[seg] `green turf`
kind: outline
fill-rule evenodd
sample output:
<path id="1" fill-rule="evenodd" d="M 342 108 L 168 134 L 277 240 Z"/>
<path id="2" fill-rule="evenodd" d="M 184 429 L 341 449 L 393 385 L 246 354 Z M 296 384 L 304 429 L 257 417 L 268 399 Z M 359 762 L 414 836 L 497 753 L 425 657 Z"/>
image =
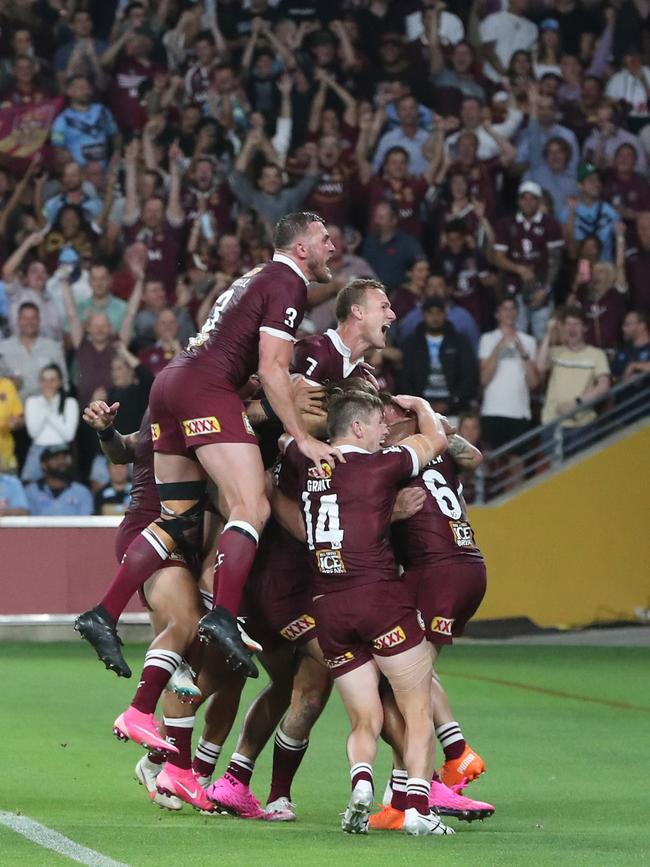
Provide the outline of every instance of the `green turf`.
<path id="1" fill-rule="evenodd" d="M 376 833 L 364 838 L 349 837 L 338 830 L 338 816 L 348 797 L 348 777 L 344 751 L 347 722 L 337 697 L 333 697 L 316 731 L 293 790 L 300 820 L 289 826 L 201 816 L 188 808 L 175 815 L 153 808 L 131 776 L 140 752 L 133 744 L 121 745 L 111 735 L 111 721 L 128 703 L 136 681 L 120 681 L 102 669 L 83 644 L 0 644 L 2 771 L 0 779 L 0 809 L 22 813 L 91 848 L 133 866 L 179 867 L 224 864 L 246 867 L 309 865 L 316 867 L 398 867 L 425 864 L 464 865 L 650 865 L 650 840 L 646 793 L 650 699 L 647 678 L 650 648 L 525 647 L 468 645 L 456 647 L 442 659 L 441 669 L 456 714 L 473 745 L 485 758 L 490 771 L 467 793 L 494 803 L 498 813 L 485 823 L 453 823 L 458 832 L 454 838 L 407 839 L 396 833 Z M 0 865 L 54 865 L 69 863 L 0 826 Z M 271 752 L 268 748 L 258 762 L 252 786 L 259 796 L 266 796 Z M 382 791 L 390 760 L 383 748 L 376 764 L 378 786 Z M 142 647 L 127 647 L 127 656 L 134 665 L 142 654 Z"/>

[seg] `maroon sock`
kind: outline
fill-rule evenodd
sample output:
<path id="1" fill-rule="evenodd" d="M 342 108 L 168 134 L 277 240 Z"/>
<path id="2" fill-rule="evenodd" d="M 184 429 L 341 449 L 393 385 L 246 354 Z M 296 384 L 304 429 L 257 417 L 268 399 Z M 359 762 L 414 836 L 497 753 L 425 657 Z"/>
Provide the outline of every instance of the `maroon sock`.
<path id="1" fill-rule="evenodd" d="M 253 527 L 243 521 L 234 521 L 226 524 L 219 540 L 218 565 L 215 576 L 215 582 L 214 605 L 227 609 L 234 617 L 238 616 L 244 586 L 257 551 L 258 536 Z"/>
<path id="2" fill-rule="evenodd" d="M 459 725 L 455 720 L 436 727 L 435 732 L 439 742 L 443 750 L 446 760 L 453 760 L 459 758 L 463 753 L 466 747 L 466 743 Z"/>
<path id="3" fill-rule="evenodd" d="M 117 622 L 132 596 L 140 589 L 151 575 L 160 568 L 160 564 L 166 560 L 170 552 L 156 536 L 148 528 L 134 538 L 129 546 L 117 573 L 104 595 L 100 603 L 104 610 Z"/>
<path id="4" fill-rule="evenodd" d="M 255 762 L 238 753 L 233 753 L 232 757 L 226 772 L 243 784 L 247 786 L 250 784 Z"/>
<path id="5" fill-rule="evenodd" d="M 374 790 L 373 772 L 371 766 L 366 763 L 356 763 L 350 768 L 351 784 L 351 788 L 354 789 L 360 781 L 368 781 Z"/>
<path id="6" fill-rule="evenodd" d="M 442 781 L 436 770 L 434 770 L 432 776 L 432 782 L 436 781 L 434 782 L 442 783 Z"/>
<path id="7" fill-rule="evenodd" d="M 291 800 L 291 785 L 308 747 L 309 740 L 298 740 L 290 738 L 279 727 L 275 736 L 271 786 L 267 803 L 271 803 L 281 797 Z"/>
<path id="8" fill-rule="evenodd" d="M 221 746 L 205 740 L 201 736 L 197 744 L 192 765 L 193 769 L 199 776 L 206 777 L 211 777 L 215 769 L 216 764 L 222 748 Z"/>
<path id="9" fill-rule="evenodd" d="M 169 763 L 181 769 L 190 769 L 192 765 L 192 755 L 191 744 L 192 736 L 195 720 L 194 716 L 180 718 L 174 718 L 164 717 L 164 721 L 166 732 L 166 740 L 175 746 L 179 750 L 178 754 L 170 755 L 168 759 Z"/>
<path id="10" fill-rule="evenodd" d="M 405 811 L 407 802 L 407 788 L 408 774 L 406 770 L 400 769 L 393 769 L 391 776 L 391 788 L 392 794 L 391 801 L 391 805 L 395 810 Z"/>
<path id="11" fill-rule="evenodd" d="M 139 684 L 131 706 L 144 713 L 153 713 L 164 688 L 181 661 L 181 656 L 171 651 L 165 650 L 148 650 L 145 656 L 145 665 L 142 672 Z"/>
<path id="12" fill-rule="evenodd" d="M 416 808 L 422 815 L 428 815 L 430 811 L 428 802 L 429 796 L 430 786 L 428 781 L 417 778 L 410 778 L 407 783 L 406 805 L 407 809 Z"/>

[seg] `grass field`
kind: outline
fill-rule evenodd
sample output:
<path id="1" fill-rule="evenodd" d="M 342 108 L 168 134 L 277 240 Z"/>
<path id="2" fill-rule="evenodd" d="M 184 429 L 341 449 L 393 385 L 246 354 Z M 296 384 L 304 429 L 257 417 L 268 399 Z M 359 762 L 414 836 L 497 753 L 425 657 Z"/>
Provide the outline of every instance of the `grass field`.
<path id="1" fill-rule="evenodd" d="M 300 818 L 293 826 L 246 821 L 225 817 L 205 817 L 187 808 L 175 815 L 152 806 L 131 776 L 140 748 L 118 743 L 111 735 L 112 720 L 129 702 L 136 680 L 120 681 L 102 669 L 84 644 L 0 644 L 0 681 L 4 685 L 0 713 L 1 751 L 0 810 L 25 815 L 104 855 L 136 867 L 228 864 L 255 867 L 282 865 L 396 867 L 425 864 L 464 865 L 650 865 L 650 823 L 647 804 L 650 648 L 536 647 L 464 645 L 456 647 L 442 661 L 441 670 L 456 713 L 472 745 L 485 757 L 489 772 L 466 793 L 496 804 L 496 816 L 483 823 L 453 823 L 458 833 L 452 838 L 406 838 L 396 833 L 376 833 L 362 838 L 344 836 L 337 825 L 348 796 L 348 777 L 344 751 L 347 722 L 338 698 L 334 696 L 315 732 L 293 791 Z M 73 863 L 0 826 L 0 865 L 49 865 Z M 271 752 L 267 747 L 256 768 L 252 789 L 263 798 L 268 786 Z M 380 795 L 389 769 L 388 752 L 381 748 L 376 768 Z M 136 669 L 143 647 L 129 646 L 126 655 Z M 224 752 L 227 757 L 234 743 L 231 737 Z"/>

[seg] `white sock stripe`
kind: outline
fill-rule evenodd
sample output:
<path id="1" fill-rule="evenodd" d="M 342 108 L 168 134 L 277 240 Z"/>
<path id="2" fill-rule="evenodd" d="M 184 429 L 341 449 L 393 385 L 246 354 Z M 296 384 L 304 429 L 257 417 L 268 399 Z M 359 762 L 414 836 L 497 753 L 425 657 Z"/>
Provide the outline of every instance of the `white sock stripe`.
<path id="1" fill-rule="evenodd" d="M 257 545 L 259 542 L 259 535 L 253 526 L 244 521 L 233 520 L 225 524 L 222 533 L 231 528 L 238 528 L 248 534 L 254 539 Z"/>
<path id="2" fill-rule="evenodd" d="M 155 657 L 167 659 L 180 665 L 183 660 L 182 656 L 175 652 L 164 649 L 154 649 L 146 651 L 145 656 L 145 660 L 151 657 Z"/>
<path id="3" fill-rule="evenodd" d="M 295 739 L 288 736 L 279 728 L 276 732 L 275 737 L 275 744 L 279 747 L 288 751 L 302 751 L 308 746 L 309 740 L 308 738 L 303 740 Z"/>
<path id="4" fill-rule="evenodd" d="M 464 740 L 464 736 L 460 727 L 457 722 L 452 722 L 440 726 L 435 729 L 435 734 L 443 748 L 459 741 Z"/>
<path id="5" fill-rule="evenodd" d="M 146 528 L 140 533 L 149 543 L 160 557 L 162 560 L 166 560 L 170 556 L 170 552 L 159 537 L 148 528 Z"/>
<path id="6" fill-rule="evenodd" d="M 408 774 L 407 770 L 403 769 L 393 769 L 391 776 L 392 781 L 402 782 L 405 784 L 408 779 Z"/>
<path id="7" fill-rule="evenodd" d="M 209 593 L 210 592 L 204 590 L 200 590 L 200 595 L 204 606 L 208 611 L 212 610 L 213 606 L 213 594 Z"/>
<path id="8" fill-rule="evenodd" d="M 247 768 L 252 770 L 255 765 L 255 760 L 250 759 L 242 754 L 236 752 L 231 755 L 231 762 L 235 762 Z"/>
<path id="9" fill-rule="evenodd" d="M 461 730 L 459 724 L 455 721 L 440 725 L 434 729 L 437 737 L 449 733 Z"/>
<path id="10" fill-rule="evenodd" d="M 168 718 L 163 715 L 163 721 L 166 727 L 186 728 L 191 729 L 194 727 L 195 721 L 195 716 L 180 718 Z"/>
<path id="11" fill-rule="evenodd" d="M 200 737 L 197 746 L 197 751 L 200 749 L 204 754 L 212 756 L 218 758 L 222 750 L 222 745 L 212 743 Z"/>
<path id="12" fill-rule="evenodd" d="M 373 775 L 373 771 L 372 766 L 366 763 L 355 763 L 350 769 L 350 775 L 351 779 L 357 774 L 361 772 L 365 772 L 369 774 L 372 779 Z"/>

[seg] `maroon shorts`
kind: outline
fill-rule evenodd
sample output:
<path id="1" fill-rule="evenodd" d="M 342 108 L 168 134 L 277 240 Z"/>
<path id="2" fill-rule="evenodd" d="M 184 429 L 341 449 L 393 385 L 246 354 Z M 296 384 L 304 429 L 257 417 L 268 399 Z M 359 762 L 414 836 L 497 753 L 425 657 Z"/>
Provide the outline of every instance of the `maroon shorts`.
<path id="1" fill-rule="evenodd" d="M 191 455 L 193 448 L 212 443 L 249 443 L 257 445 L 257 439 L 246 414 L 244 406 L 238 394 L 223 384 L 215 383 L 205 378 L 196 367 L 165 367 L 155 378 L 150 394 L 149 404 L 154 451 L 172 454 Z"/>
<path id="2" fill-rule="evenodd" d="M 478 609 L 486 591 L 486 569 L 484 561 L 479 558 L 464 558 L 448 561 L 432 566 L 407 570 L 403 576 L 415 597 L 417 606 L 421 613 L 425 623 L 427 640 L 435 644 L 453 644 L 453 638 L 462 636 L 466 624 Z"/>
<path id="3" fill-rule="evenodd" d="M 266 649 L 276 649 L 287 641 L 299 647 L 316 637 L 315 621 L 310 583 L 311 569 L 306 547 L 280 528 L 274 522 L 270 522 L 263 534 L 256 558 L 248 578 L 244 598 L 244 614 L 246 618 L 246 631 Z"/>
<path id="4" fill-rule="evenodd" d="M 138 511 L 131 513 L 127 512 L 118 529 L 115 539 L 115 552 L 118 563 L 122 563 L 123 559 L 130 544 L 151 522 L 159 519 L 159 513 L 154 513 Z M 175 552 L 164 561 L 160 563 L 159 569 L 163 569 L 181 565 L 187 565 L 186 559 L 181 553 Z M 142 606 L 151 611 L 151 609 L 145 595 L 143 588 L 139 588 L 138 593 Z"/>
<path id="5" fill-rule="evenodd" d="M 393 656 L 418 645 L 424 637 L 423 627 L 409 590 L 401 579 L 378 582 L 322 595 L 315 598 L 314 607 L 318 628 L 318 639 L 326 662 L 334 678 L 356 669 L 376 656 Z"/>

